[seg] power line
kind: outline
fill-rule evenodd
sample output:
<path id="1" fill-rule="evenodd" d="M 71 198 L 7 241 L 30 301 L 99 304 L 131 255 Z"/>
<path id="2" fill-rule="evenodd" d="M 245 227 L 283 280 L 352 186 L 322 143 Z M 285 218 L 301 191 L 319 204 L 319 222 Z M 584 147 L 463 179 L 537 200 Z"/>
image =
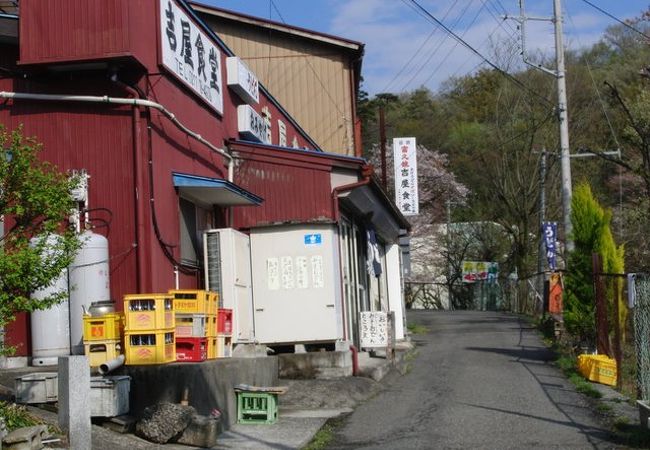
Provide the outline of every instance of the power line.
<path id="1" fill-rule="evenodd" d="M 540 94 L 532 90 L 519 80 L 499 67 L 484 56 L 467 42 L 450 29 L 416 1 L 418 0 L 410 0 L 413 4 L 425 14 L 428 18 L 434 22 L 465 47 L 480 58 L 486 62 L 489 66 L 521 88 L 529 92 L 540 99 L 546 104 L 550 104 L 551 102 Z"/>
<path id="2" fill-rule="evenodd" d="M 386 86 L 384 87 L 383 92 L 387 92 L 388 89 L 404 71 L 411 63 L 438 30 L 437 26 L 433 30 L 425 40 L 411 57 L 406 64 L 405 63 L 402 67 Z M 458 0 L 455 0 L 450 6 L 447 10 L 443 19 L 444 20 L 451 11 L 456 4 L 457 4 Z M 409 6 L 405 0 L 402 1 Z"/>
<path id="3" fill-rule="evenodd" d="M 585 3 L 602 13 L 616 21 L 624 26 L 637 33 L 645 37 L 646 39 L 650 39 L 650 36 L 649 36 L 636 28 L 606 11 L 587 0 L 581 0 Z"/>
<path id="4" fill-rule="evenodd" d="M 429 55 L 425 61 L 420 66 L 407 82 L 403 85 L 400 92 L 404 92 L 406 89 L 429 63 L 431 60 L 438 52 L 444 43 L 444 40 L 441 40 L 435 48 Z M 457 16 L 452 27 L 455 27 L 459 24 L 463 17 L 467 12 L 472 3 L 472 1 L 468 2 L 465 7 L 461 12 L 459 16 Z M 422 13 L 416 9 L 415 10 L 418 14 L 422 15 Z M 407 3 L 407 0 L 403 0 L 403 2 Z M 436 30 L 440 28 L 437 26 Z M 445 35 L 445 39 L 448 37 Z M 454 1 L 454 6 L 456 3 Z"/>

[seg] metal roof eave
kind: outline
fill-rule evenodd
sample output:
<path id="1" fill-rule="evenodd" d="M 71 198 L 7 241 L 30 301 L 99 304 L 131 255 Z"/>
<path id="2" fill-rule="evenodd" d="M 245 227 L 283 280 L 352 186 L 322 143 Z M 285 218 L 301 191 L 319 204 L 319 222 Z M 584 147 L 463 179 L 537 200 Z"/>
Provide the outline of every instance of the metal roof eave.
<path id="1" fill-rule="evenodd" d="M 179 193 L 197 202 L 208 205 L 233 206 L 258 206 L 264 201 L 262 198 L 227 180 L 173 172 L 172 175 L 174 187 L 178 189 Z"/>

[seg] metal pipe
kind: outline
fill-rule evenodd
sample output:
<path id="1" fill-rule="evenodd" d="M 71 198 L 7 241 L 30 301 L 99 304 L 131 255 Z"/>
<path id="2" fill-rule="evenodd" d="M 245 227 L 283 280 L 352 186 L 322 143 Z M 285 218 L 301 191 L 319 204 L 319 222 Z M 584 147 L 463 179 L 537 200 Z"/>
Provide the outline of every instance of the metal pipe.
<path id="1" fill-rule="evenodd" d="M 124 364 L 125 360 L 125 355 L 121 354 L 121 355 L 100 365 L 98 371 L 102 376 L 116 369 Z"/>
<path id="2" fill-rule="evenodd" d="M 137 292 L 143 292 L 143 289 L 149 289 L 148 283 L 143 282 L 145 270 L 145 260 L 144 247 L 143 243 L 145 230 L 145 218 L 144 214 L 145 206 L 143 205 L 144 193 L 144 188 L 143 159 L 141 141 L 141 116 L 139 106 L 134 104 L 132 109 L 133 125 L 132 139 L 134 163 L 134 184 L 135 190 L 134 195 L 136 218 L 135 229 L 136 251 L 136 280 Z M 118 80 L 116 76 L 111 79 L 133 96 L 133 99 L 139 99 L 139 93 L 133 88 Z"/>
<path id="3" fill-rule="evenodd" d="M 191 130 L 178 120 L 175 115 L 161 104 L 148 100 L 136 98 L 127 98 L 102 96 L 61 95 L 22 93 L 15 92 L 1 91 L 0 98 L 7 99 L 46 101 L 64 101 L 88 103 L 103 103 L 125 105 L 134 105 L 157 110 L 167 117 L 175 126 L 188 135 L 222 156 L 228 160 L 228 181 L 232 182 L 234 173 L 234 161 L 232 156 L 225 151 L 205 139 L 199 134 Z"/>
<path id="4" fill-rule="evenodd" d="M 358 376 L 359 374 L 359 365 L 358 354 L 358 350 L 354 345 L 350 345 L 350 350 L 352 354 L 352 356 L 353 376 Z"/>

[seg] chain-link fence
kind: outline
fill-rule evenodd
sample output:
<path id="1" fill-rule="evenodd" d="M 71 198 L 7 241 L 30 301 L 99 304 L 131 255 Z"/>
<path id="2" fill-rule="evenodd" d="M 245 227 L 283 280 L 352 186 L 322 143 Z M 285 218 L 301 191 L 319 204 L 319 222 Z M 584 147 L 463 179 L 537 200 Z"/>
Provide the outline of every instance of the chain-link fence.
<path id="1" fill-rule="evenodd" d="M 641 399 L 646 400 L 650 399 L 650 275 L 646 274 L 636 274 L 634 278 L 633 289 L 633 295 L 635 298 L 635 305 L 633 310 L 634 336 L 634 340 L 636 351 L 636 376 L 638 393 Z"/>

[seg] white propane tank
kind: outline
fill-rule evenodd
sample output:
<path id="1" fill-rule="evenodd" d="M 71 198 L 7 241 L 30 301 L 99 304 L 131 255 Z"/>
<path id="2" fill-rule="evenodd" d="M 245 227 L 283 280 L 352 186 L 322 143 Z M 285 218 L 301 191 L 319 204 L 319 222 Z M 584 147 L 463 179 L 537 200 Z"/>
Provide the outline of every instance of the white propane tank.
<path id="1" fill-rule="evenodd" d="M 31 313 L 32 362 L 32 366 L 43 366 L 56 365 L 59 356 L 65 356 L 70 354 L 69 305 L 69 297 L 65 297 L 60 304 L 54 305 L 46 310 L 39 310 Z M 68 295 L 68 270 L 64 269 L 59 276 L 47 287 L 36 291 L 31 294 L 31 298 L 41 300 L 55 293 L 64 291 Z M 47 242 L 55 242 L 58 238 L 55 234 L 47 237 Z M 35 245 L 38 238 L 32 238 L 31 245 Z M 45 256 L 53 252 L 46 248 Z"/>
<path id="2" fill-rule="evenodd" d="M 108 241 L 104 236 L 85 230 L 81 235 L 82 245 L 69 269 L 70 307 L 70 339 L 72 354 L 84 354 L 83 339 L 83 315 L 90 307 L 91 303 L 110 300 L 109 260 Z"/>

